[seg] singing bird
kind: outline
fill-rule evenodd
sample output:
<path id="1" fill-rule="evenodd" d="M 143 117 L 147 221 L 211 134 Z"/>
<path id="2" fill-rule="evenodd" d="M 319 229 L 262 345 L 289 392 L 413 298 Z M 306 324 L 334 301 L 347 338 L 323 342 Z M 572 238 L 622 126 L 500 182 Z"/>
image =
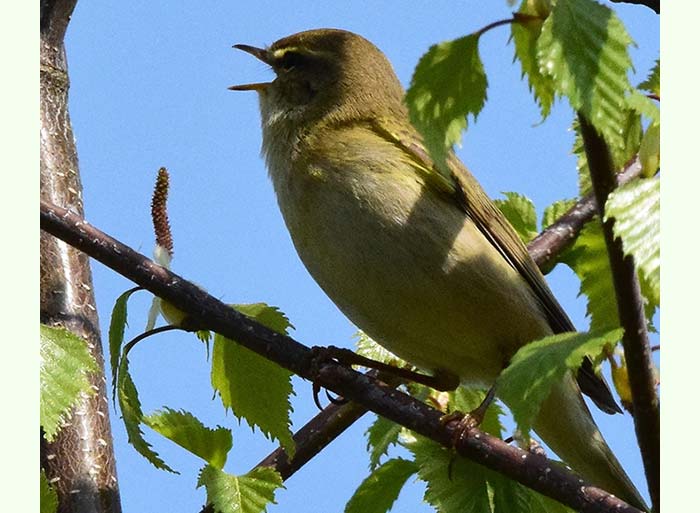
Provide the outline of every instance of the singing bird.
<path id="1" fill-rule="evenodd" d="M 235 45 L 271 66 L 277 77 L 271 82 L 231 86 L 232 90 L 253 90 L 258 92 L 262 122 L 262 148 L 281 212 L 300 259 L 326 294 L 354 324 L 396 355 L 439 376 L 455 377 L 467 386 L 491 387 L 516 351 L 529 342 L 574 328 L 516 233 L 465 166 L 450 152 L 445 166 L 435 165 L 420 135 L 410 123 L 403 90 L 388 59 L 375 45 L 359 35 L 338 29 L 317 29 L 290 35 L 265 48 Z M 638 507 L 646 509 L 644 502 L 602 437 L 582 397 L 573 372 L 554 387 L 532 426 L 543 441 L 584 478 Z M 594 372 L 588 360 L 578 374 L 578 384 L 608 414 L 619 410 L 607 386 Z"/>

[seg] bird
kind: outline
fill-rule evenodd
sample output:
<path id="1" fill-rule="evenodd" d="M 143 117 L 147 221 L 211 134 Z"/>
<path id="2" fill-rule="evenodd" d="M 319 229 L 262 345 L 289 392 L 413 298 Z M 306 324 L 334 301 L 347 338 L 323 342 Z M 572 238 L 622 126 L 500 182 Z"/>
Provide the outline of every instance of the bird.
<path id="1" fill-rule="evenodd" d="M 262 131 L 262 150 L 280 210 L 296 251 L 309 273 L 338 308 L 359 328 L 385 348 L 419 368 L 470 387 L 491 388 L 516 351 L 527 343 L 553 334 L 576 331 L 519 237 L 464 164 L 450 151 L 443 166 L 433 160 L 419 132 L 411 125 L 402 87 L 387 57 L 372 43 L 358 34 L 338 29 L 313 29 L 290 35 L 262 48 L 243 44 L 233 45 L 269 65 L 276 76 L 272 81 L 230 86 L 230 90 L 258 92 Z M 646 504 L 601 435 L 581 395 L 581 388 L 608 414 L 620 411 L 605 382 L 595 372 L 587 359 L 577 374 L 569 373 L 552 390 L 533 423 L 533 429 L 552 450 L 585 479 L 644 510 Z"/>

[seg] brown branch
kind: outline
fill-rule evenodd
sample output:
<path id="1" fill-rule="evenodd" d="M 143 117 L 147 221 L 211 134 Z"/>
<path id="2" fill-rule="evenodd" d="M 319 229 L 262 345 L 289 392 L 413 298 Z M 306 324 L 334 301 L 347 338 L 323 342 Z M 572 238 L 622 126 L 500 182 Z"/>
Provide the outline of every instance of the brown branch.
<path id="1" fill-rule="evenodd" d="M 42 232 L 40 243 L 40 318 L 43 323 L 63 326 L 85 340 L 101 371 L 91 375 L 91 385 L 97 393 L 80 401 L 73 410 L 69 420 L 51 444 L 41 437 L 41 464 L 57 492 L 59 501 L 58 511 L 62 513 L 116 513 L 121 511 L 106 396 L 102 347 L 88 258 L 85 254 Z M 43 0 L 41 4 L 40 32 L 40 194 L 42 199 L 48 199 L 82 215 L 83 208 L 76 150 L 67 108 L 69 83 L 63 40 L 76 0 Z"/>
<path id="2" fill-rule="evenodd" d="M 70 211 L 43 201 L 41 207 L 41 228 L 94 258 L 190 315 L 194 323 L 218 333 L 271 360 L 304 378 L 330 390 L 447 447 L 453 447 L 454 426 L 441 422 L 443 413 L 410 396 L 335 362 L 313 363 L 311 350 L 290 337 L 274 332 L 232 309 L 197 286 L 176 275 L 95 228 Z M 474 428 L 455 447 L 458 453 L 501 473 L 543 494 L 553 498 L 579 511 L 590 512 L 636 512 L 640 511 L 608 493 L 583 481 L 575 474 L 555 464 L 543 456 L 526 452 Z"/>
<path id="3" fill-rule="evenodd" d="M 659 433 L 660 426 L 659 405 L 644 312 L 644 306 L 633 258 L 624 254 L 621 240 L 615 237 L 613 230 L 614 220 L 609 219 L 603 223 L 603 230 L 610 262 L 620 322 L 625 331 L 623 338 L 623 346 L 633 400 L 633 410 L 636 433 L 641 452 L 654 512 L 659 510 L 659 470 L 660 448 Z M 610 151 L 605 141 L 583 115 L 579 113 L 578 117 L 594 190 L 601 219 L 604 219 L 604 209 L 608 196 L 615 188 L 614 170 Z"/>
<path id="4" fill-rule="evenodd" d="M 590 194 L 581 199 L 556 221 L 537 236 L 528 245 L 528 250 L 533 259 L 543 272 L 547 274 L 557 262 L 557 257 L 573 243 L 585 224 L 593 218 L 597 212 L 597 205 L 594 194 Z M 618 184 L 626 183 L 641 174 L 642 167 L 638 157 L 634 157 L 616 177 Z"/>

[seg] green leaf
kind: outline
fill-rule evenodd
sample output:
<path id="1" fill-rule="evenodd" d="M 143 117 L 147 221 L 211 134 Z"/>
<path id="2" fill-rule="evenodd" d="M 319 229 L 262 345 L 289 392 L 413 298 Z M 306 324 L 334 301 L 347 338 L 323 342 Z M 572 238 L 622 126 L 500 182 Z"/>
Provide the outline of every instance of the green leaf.
<path id="1" fill-rule="evenodd" d="M 373 360 L 398 367 L 407 367 L 409 364 L 392 353 L 376 342 L 363 332 L 358 330 L 354 335 L 357 354 Z"/>
<path id="2" fill-rule="evenodd" d="M 345 513 L 385 513 L 389 511 L 409 477 L 418 471 L 418 466 L 412 461 L 398 458 L 389 460 L 375 470 L 362 482 L 346 505 Z"/>
<path id="3" fill-rule="evenodd" d="M 49 483 L 43 469 L 40 472 L 40 513 L 56 513 L 58 506 L 58 497 L 56 491 Z"/>
<path id="4" fill-rule="evenodd" d="M 127 305 L 129 297 L 138 289 L 130 289 L 119 296 L 116 301 L 112 311 L 109 329 L 109 341 L 110 363 L 112 378 L 112 395 L 115 396 L 116 384 L 119 359 L 124 338 L 125 328 L 128 324 L 127 319 Z"/>
<path id="5" fill-rule="evenodd" d="M 654 66 L 650 72 L 646 80 L 639 84 L 637 88 L 648 91 L 660 97 L 660 59 L 657 59 Z"/>
<path id="6" fill-rule="evenodd" d="M 541 72 L 537 56 L 537 42 L 541 32 L 544 18 L 540 19 L 532 19 L 519 21 L 511 24 L 511 29 L 515 50 L 515 57 L 520 61 L 522 70 L 522 77 L 527 77 L 529 88 L 540 108 L 542 120 L 548 116 L 555 97 L 555 88 L 551 77 Z M 532 1 L 523 0 L 518 12 L 531 16 L 541 16 Z"/>
<path id="7" fill-rule="evenodd" d="M 623 185 L 611 193 L 606 204 L 606 218 L 615 218 L 613 229 L 616 236 L 621 238 L 625 254 L 632 256 L 643 278 L 649 286 L 645 295 L 650 303 L 654 305 L 659 305 L 660 283 L 660 183 L 658 179 L 651 178 L 636 180 Z"/>
<path id="8" fill-rule="evenodd" d="M 491 503 L 484 467 L 464 458 L 456 457 L 454 452 L 430 440 L 418 436 L 415 441 L 406 444 L 408 450 L 412 452 L 419 468 L 417 476 L 427 484 L 424 500 L 433 506 L 441 513 L 477 513 L 492 512 Z"/>
<path id="9" fill-rule="evenodd" d="M 454 392 L 450 392 L 450 406 L 455 410 L 467 413 L 472 411 L 481 405 L 486 395 L 486 390 L 473 389 L 460 386 Z M 502 438 L 502 426 L 500 420 L 503 411 L 499 404 L 494 400 L 489 406 L 480 425 L 480 429 L 498 438 Z"/>
<path id="10" fill-rule="evenodd" d="M 81 397 L 86 397 L 95 393 L 88 378 L 88 374 L 97 371 L 97 366 L 87 346 L 86 340 L 61 327 L 52 327 L 41 324 L 40 332 L 40 423 L 44 430 L 46 440 L 52 442 L 60 430 L 60 426 L 70 415 L 70 411 Z"/>
<path id="11" fill-rule="evenodd" d="M 197 487 L 205 486 L 207 494 L 207 504 L 211 504 L 218 513 L 260 513 L 266 511 L 267 504 L 275 504 L 274 497 L 275 490 L 283 487 L 281 475 L 273 469 L 268 467 L 256 468 L 246 474 L 239 476 L 229 474 L 211 466 L 205 466 L 200 473 Z"/>
<path id="12" fill-rule="evenodd" d="M 427 148 L 437 163 L 444 163 L 449 149 L 460 140 L 462 131 L 466 128 L 468 114 L 476 117 L 483 107 L 486 99 L 487 80 L 478 51 L 479 34 L 475 33 L 461 38 L 434 45 L 421 58 L 414 72 L 411 83 L 406 95 L 411 121 L 424 137 Z"/>
<path id="13" fill-rule="evenodd" d="M 554 223 L 572 207 L 576 204 L 576 199 L 562 199 L 564 200 L 559 200 L 546 207 L 543 214 L 542 225 L 542 230 L 546 229 Z"/>
<path id="14" fill-rule="evenodd" d="M 525 244 L 537 236 L 537 218 L 534 205 L 530 199 L 523 195 L 513 192 L 504 192 L 506 200 L 495 199 L 494 202 L 514 228 Z"/>
<path id="15" fill-rule="evenodd" d="M 622 338 L 623 330 L 619 328 L 612 331 L 580 333 L 571 332 L 550 336 L 523 346 L 513 357 L 510 364 L 498 379 L 498 394 L 509 407 L 520 429 L 525 433 L 529 431 L 543 401 L 548 397 L 553 386 L 561 381 L 566 372 L 578 369 L 586 356 L 596 359 L 606 345 L 614 345 Z"/>
<path id="16" fill-rule="evenodd" d="M 166 407 L 163 411 L 157 411 L 143 418 L 145 424 L 159 433 L 187 450 L 203 459 L 215 468 L 222 469 L 226 461 L 227 455 L 232 446 L 232 435 L 229 429 L 221 427 L 214 429 L 207 428 L 202 422 L 189 412 L 183 411 L 176 411 Z"/>
<path id="17" fill-rule="evenodd" d="M 157 468 L 171 472 L 178 473 L 167 465 L 151 447 L 144 437 L 140 426 L 144 418 L 136 387 L 130 375 L 128 358 L 123 356 L 119 364 L 117 382 L 117 396 L 129 443 L 143 456 L 152 464 Z"/>
<path id="18" fill-rule="evenodd" d="M 660 123 L 660 111 L 656 102 L 637 90 L 634 90 L 626 99 L 626 103 L 629 108 L 635 112 L 649 119 L 654 123 Z"/>
<path id="19" fill-rule="evenodd" d="M 611 9 L 592 0 L 564 0 L 556 2 L 550 15 L 544 23 L 538 42 L 538 57 L 541 72 L 551 77 L 558 93 L 567 97 L 574 109 L 581 112 L 605 138 L 609 145 L 617 150 L 625 146 L 624 136 L 626 119 L 624 104 L 626 93 L 632 89 L 626 76 L 632 65 L 627 49 L 632 42 L 623 24 Z"/>
<path id="20" fill-rule="evenodd" d="M 231 408 L 238 419 L 244 418 L 253 429 L 257 425 L 266 436 L 277 438 L 288 452 L 293 452 L 294 444 L 290 427 L 290 413 L 292 409 L 289 398 L 293 393 L 290 372 L 235 342 L 217 334 L 214 338 L 211 379 L 212 385 L 219 394 L 225 408 Z M 261 303 L 246 305 L 235 305 L 234 308 L 269 328 L 281 333 L 287 333 L 287 329 L 291 326 L 288 319 L 277 308 Z"/>
<path id="21" fill-rule="evenodd" d="M 367 442 L 367 448 L 370 454 L 370 469 L 373 470 L 379 466 L 381 457 L 387 453 L 390 446 L 398 444 L 398 439 L 402 429 L 402 426 L 381 416 L 377 416 L 376 421 L 366 430 Z"/>
<path id="22" fill-rule="evenodd" d="M 642 139 L 639 151 L 639 157 L 642 167 L 642 176 L 649 178 L 654 177 L 660 166 L 660 124 L 653 123 L 649 125 Z"/>
<path id="23" fill-rule="evenodd" d="M 589 331 L 598 331 L 616 328 L 619 324 L 615 294 L 607 249 L 602 230 L 602 226 L 598 217 L 596 217 L 585 225 L 573 245 L 560 256 L 560 260 L 567 264 L 574 271 L 581 281 L 580 294 L 587 296 L 587 315 L 591 318 Z"/>

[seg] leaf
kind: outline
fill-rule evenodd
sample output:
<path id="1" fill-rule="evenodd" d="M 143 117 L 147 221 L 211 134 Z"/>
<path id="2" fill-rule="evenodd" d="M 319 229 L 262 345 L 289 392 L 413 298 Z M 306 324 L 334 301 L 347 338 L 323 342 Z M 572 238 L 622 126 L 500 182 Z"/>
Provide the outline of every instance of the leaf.
<path id="1" fill-rule="evenodd" d="M 635 112 L 649 119 L 654 123 L 660 123 L 660 111 L 658 106 L 655 101 L 643 94 L 637 90 L 634 90 L 626 99 L 626 103 L 629 108 Z"/>
<path id="2" fill-rule="evenodd" d="M 228 454 L 232 446 L 232 435 L 230 430 L 222 427 L 211 429 L 204 426 L 200 420 L 190 413 L 185 411 L 176 411 L 169 408 L 165 409 L 144 417 L 143 421 L 148 426 L 185 449 L 203 459 L 212 466 L 222 470 Z"/>
<path id="3" fill-rule="evenodd" d="M 515 49 L 515 57 L 520 61 L 522 70 L 522 77 L 527 77 L 529 88 L 539 106 L 543 121 L 548 116 L 555 97 L 555 88 L 551 77 L 541 72 L 537 57 L 537 41 L 540 35 L 545 16 L 541 15 L 537 7 L 531 1 L 523 0 L 518 13 L 534 16 L 542 16 L 542 19 L 525 19 L 511 24 L 511 31 Z"/>
<path id="4" fill-rule="evenodd" d="M 87 341 L 62 327 L 52 327 L 41 324 L 40 332 L 40 423 L 44 430 L 46 440 L 52 442 L 59 431 L 62 424 L 70 415 L 71 410 L 81 397 L 86 397 L 95 393 L 88 378 L 88 374 L 97 371 L 97 365 L 87 346 Z"/>
<path id="5" fill-rule="evenodd" d="M 390 446 L 398 444 L 398 439 L 401 432 L 402 426 L 381 416 L 377 416 L 376 421 L 366 430 L 367 442 L 367 448 L 370 453 L 370 469 L 374 470 L 379 466 L 381 457 L 387 453 Z"/>
<path id="6" fill-rule="evenodd" d="M 40 513 L 55 513 L 58 508 L 58 498 L 57 493 L 53 487 L 49 483 L 43 469 L 40 472 Z"/>
<path id="7" fill-rule="evenodd" d="M 294 444 L 290 428 L 291 423 L 290 416 L 292 409 L 289 398 L 293 393 L 290 372 L 239 344 L 215 333 L 212 355 L 212 365 L 211 380 L 213 388 L 218 392 L 225 408 L 231 408 L 238 419 L 244 418 L 253 429 L 257 425 L 266 436 L 277 438 L 288 452 L 293 452 Z M 275 308 L 262 303 L 245 305 L 234 305 L 235 309 L 269 328 L 284 334 L 291 325 L 285 315 Z"/>
<path id="8" fill-rule="evenodd" d="M 453 452 L 428 439 L 417 437 L 414 441 L 407 445 L 408 450 L 412 452 L 419 469 L 417 476 L 427 484 L 424 500 L 433 506 L 441 513 L 482 513 L 491 511 L 491 505 L 484 467 L 464 458 L 455 457 Z"/>
<path id="9" fill-rule="evenodd" d="M 610 331 L 581 333 L 570 332 L 550 336 L 523 346 L 513 357 L 510 364 L 497 380 L 499 397 L 509 406 L 518 425 L 523 432 L 529 431 L 542 403 L 548 396 L 553 386 L 561 381 L 566 372 L 578 369 L 586 356 L 596 359 L 606 345 L 614 345 L 622 338 L 623 330 L 619 328 Z"/>
<path id="10" fill-rule="evenodd" d="M 475 119 L 485 104 L 487 81 L 482 62 L 478 52 L 479 33 L 475 33 L 461 38 L 434 45 L 420 59 L 413 75 L 411 83 L 406 95 L 411 121 L 424 137 L 426 146 L 437 164 L 444 163 L 449 149 L 460 140 L 462 131 L 467 127 L 467 117 L 470 113 Z"/>
<path id="11" fill-rule="evenodd" d="M 143 456 L 152 464 L 157 468 L 174 473 L 178 473 L 167 465 L 151 447 L 144 437 L 140 426 L 144 418 L 136 387 L 130 375 L 128 367 L 129 365 L 128 358 L 122 356 L 118 370 L 117 387 L 117 396 L 129 443 Z"/>
<path id="12" fill-rule="evenodd" d="M 515 192 L 504 192 L 506 200 L 495 199 L 494 202 L 511 224 L 525 244 L 538 235 L 537 228 L 537 218 L 534 205 L 530 199 L 525 196 Z"/>
<path id="13" fill-rule="evenodd" d="M 130 289 L 119 296 L 116 301 L 111 314 L 109 330 L 109 341 L 110 363 L 112 378 L 112 395 L 115 396 L 117 374 L 119 362 L 119 359 L 124 338 L 125 328 L 128 324 L 127 319 L 127 305 L 129 297 L 139 289 Z"/>
<path id="14" fill-rule="evenodd" d="M 542 224 L 541 228 L 543 230 L 549 227 L 553 224 L 572 207 L 576 204 L 576 199 L 562 199 L 564 200 L 559 200 L 546 207 L 543 214 Z"/>
<path id="15" fill-rule="evenodd" d="M 398 367 L 407 367 L 409 364 L 392 353 L 372 339 L 362 331 L 357 331 L 354 335 L 356 339 L 356 352 L 360 355 L 378 362 L 380 362 Z"/>
<path id="16" fill-rule="evenodd" d="M 648 91 L 660 97 L 660 59 L 657 59 L 654 66 L 650 72 L 646 80 L 639 84 L 637 88 Z"/>
<path id="17" fill-rule="evenodd" d="M 417 466 L 413 461 L 397 458 L 389 460 L 372 472 L 359 486 L 345 507 L 345 513 L 385 513 L 389 511 L 409 477 L 419 471 Z"/>
<path id="18" fill-rule="evenodd" d="M 642 139 L 639 151 L 639 157 L 642 168 L 642 176 L 646 178 L 650 178 L 654 176 L 660 167 L 660 124 L 653 123 L 649 125 Z"/>
<path id="19" fill-rule="evenodd" d="M 660 285 L 660 183 L 658 179 L 651 178 L 632 181 L 619 187 L 611 193 L 606 204 L 606 218 L 615 217 L 613 229 L 616 236 L 621 238 L 625 254 L 632 256 L 643 278 L 649 286 L 645 294 L 649 302 L 653 305 L 659 305 Z"/>
<path id="20" fill-rule="evenodd" d="M 211 466 L 205 466 L 200 473 L 197 487 L 205 486 L 207 494 L 207 504 L 211 504 L 218 513 L 260 513 L 266 510 L 267 504 L 275 504 L 274 493 L 277 489 L 283 487 L 281 475 L 273 469 L 268 467 L 256 468 L 245 474 L 238 476 L 226 473 Z"/>
<path id="21" fill-rule="evenodd" d="M 602 226 L 597 216 L 584 226 L 574 244 L 560 256 L 560 260 L 568 265 L 574 271 L 581 281 L 580 294 L 587 296 L 587 314 L 590 319 L 590 331 L 598 331 L 616 328 L 619 324 L 615 294 L 607 249 L 602 230 Z"/>
<path id="22" fill-rule="evenodd" d="M 615 150 L 623 148 L 626 117 L 624 103 L 626 93 L 632 89 L 626 76 L 632 65 L 627 49 L 632 42 L 623 24 L 612 10 L 592 0 L 565 0 L 556 2 L 550 15 L 544 23 L 537 45 L 541 73 L 551 77 L 558 93 L 567 97 L 575 110 L 580 111 Z"/>

